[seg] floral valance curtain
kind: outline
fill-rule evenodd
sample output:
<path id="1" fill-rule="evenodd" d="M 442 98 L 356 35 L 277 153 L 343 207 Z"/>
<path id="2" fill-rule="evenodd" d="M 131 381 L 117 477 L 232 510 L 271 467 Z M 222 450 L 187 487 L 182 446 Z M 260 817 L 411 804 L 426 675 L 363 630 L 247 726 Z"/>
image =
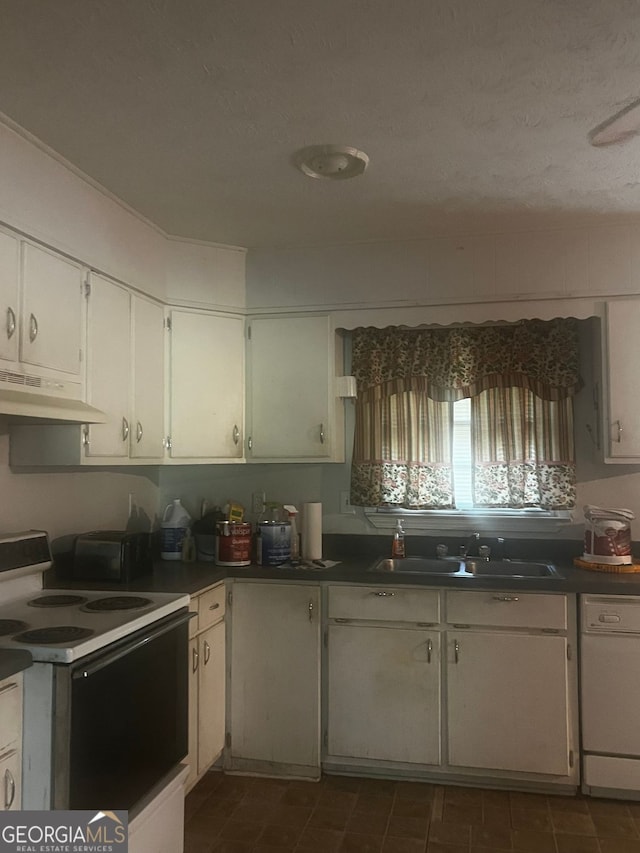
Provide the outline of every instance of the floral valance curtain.
<path id="1" fill-rule="evenodd" d="M 357 378 L 356 428 L 352 470 L 351 503 L 370 506 L 392 505 L 413 508 L 446 508 L 455 506 L 451 455 L 452 401 L 472 397 L 474 469 L 476 504 L 488 506 L 568 506 L 575 500 L 575 469 L 572 439 L 572 397 L 580 387 L 577 323 L 573 319 L 558 319 L 551 321 L 524 321 L 516 324 L 435 329 L 361 328 L 354 331 L 352 371 Z M 556 478 L 552 496 L 547 487 Z M 564 471 L 561 484 L 556 481 L 559 471 Z"/>

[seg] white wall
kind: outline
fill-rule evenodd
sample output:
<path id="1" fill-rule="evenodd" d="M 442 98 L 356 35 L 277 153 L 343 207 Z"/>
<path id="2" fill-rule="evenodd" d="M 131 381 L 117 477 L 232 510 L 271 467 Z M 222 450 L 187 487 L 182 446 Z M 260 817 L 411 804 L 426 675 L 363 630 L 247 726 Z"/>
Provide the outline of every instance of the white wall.
<path id="1" fill-rule="evenodd" d="M 529 302 L 528 311 L 563 313 L 570 299 L 578 317 L 598 312 L 599 299 L 640 292 L 640 226 L 631 222 L 510 234 L 492 234 L 337 247 L 250 252 L 247 261 L 247 292 L 244 296 L 244 250 L 171 239 L 93 186 L 59 160 L 0 123 L 0 220 L 149 294 L 181 304 L 208 305 L 234 311 L 265 311 L 334 308 L 339 325 L 354 326 L 361 322 L 403 322 L 397 318 L 448 323 L 517 315 L 521 303 Z M 362 532 L 370 529 L 360 515 L 346 516 L 339 514 L 339 494 L 349 486 L 349 465 L 312 465 L 204 466 L 104 471 L 12 472 L 8 465 L 6 428 L 0 427 L 0 532 L 27 526 L 42 526 L 56 536 L 82 529 L 125 526 L 129 493 L 151 518 L 173 496 L 181 496 L 195 514 L 203 497 L 220 503 L 233 498 L 250 505 L 252 491 L 263 490 L 274 500 L 290 501 L 323 500 L 327 530 Z M 594 455 L 583 427 L 579 426 L 579 501 L 629 506 L 640 516 L 640 468 L 602 465 Z"/>
<path id="2" fill-rule="evenodd" d="M 31 528 L 47 530 L 52 540 L 62 536 L 97 529 L 125 529 L 129 518 L 129 496 L 141 522 L 147 517 L 153 522 L 157 510 L 158 500 L 157 469 L 143 469 L 128 471 L 66 471 L 62 469 L 55 472 L 36 470 L 13 472 L 9 465 L 9 441 L 6 423 L 0 420 L 0 533 L 15 532 Z"/>
<path id="3" fill-rule="evenodd" d="M 331 308 L 337 327 L 353 328 L 360 325 L 478 322 L 489 320 L 516 320 L 521 317 L 602 316 L 605 299 L 640 294 L 640 224 L 603 225 L 520 233 L 321 248 L 251 251 L 247 263 L 247 303 L 249 312 Z M 574 524 L 557 535 L 580 539 L 583 504 L 630 507 L 640 519 L 640 465 L 604 465 L 601 449 L 594 447 L 598 415 L 593 406 L 594 360 L 600 357 L 590 333 L 583 338 L 583 371 L 585 387 L 576 400 L 576 448 L 578 475 L 578 502 Z M 324 528 L 333 532 L 372 532 L 360 511 L 353 516 L 340 515 L 337 502 L 340 491 L 349 489 L 349 465 L 325 467 L 321 493 L 329 508 Z M 634 536 L 640 540 L 640 520 Z"/>
<path id="4" fill-rule="evenodd" d="M 247 304 L 250 311 L 322 307 L 356 310 L 363 306 L 429 305 L 567 298 L 640 294 L 640 223 L 608 225 L 605 221 L 599 226 L 466 236 L 303 249 L 251 250 L 247 264 Z"/>
<path id="5" fill-rule="evenodd" d="M 0 221 L 84 263 L 160 300 L 243 311 L 244 307 L 244 249 L 172 239 L 64 165 L 56 156 L 24 138 L 23 134 L 0 122 Z M 154 522 L 159 504 L 158 468 L 92 470 L 11 470 L 9 465 L 7 423 L 0 418 L 0 534 L 32 527 L 46 529 L 52 538 L 93 529 L 123 529 L 128 522 L 129 495 L 143 516 Z"/>
<path id="6" fill-rule="evenodd" d="M 243 309 L 245 304 L 244 273 L 245 249 L 212 245 L 172 238 L 68 167 L 56 156 L 24 138 L 20 133 L 0 121 L 0 221 L 37 239 L 139 290 L 164 301 L 176 300 L 183 304 Z"/>

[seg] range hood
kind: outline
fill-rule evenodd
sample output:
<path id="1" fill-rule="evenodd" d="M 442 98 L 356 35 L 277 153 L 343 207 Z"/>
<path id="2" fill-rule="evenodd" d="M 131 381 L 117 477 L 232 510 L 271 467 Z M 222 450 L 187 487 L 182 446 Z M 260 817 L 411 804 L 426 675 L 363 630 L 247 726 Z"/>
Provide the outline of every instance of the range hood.
<path id="1" fill-rule="evenodd" d="M 54 380 L 41 376 L 0 369 L 0 415 L 8 415 L 11 419 L 22 418 L 36 419 L 40 422 L 71 423 L 106 423 L 107 417 L 103 412 L 81 400 L 81 387 L 79 383 Z"/>

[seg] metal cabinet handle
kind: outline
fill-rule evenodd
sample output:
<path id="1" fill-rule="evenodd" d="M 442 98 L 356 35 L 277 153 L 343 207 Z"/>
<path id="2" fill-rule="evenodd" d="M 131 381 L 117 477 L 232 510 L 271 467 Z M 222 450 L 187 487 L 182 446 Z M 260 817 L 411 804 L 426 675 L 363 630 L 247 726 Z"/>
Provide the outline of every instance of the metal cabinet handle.
<path id="1" fill-rule="evenodd" d="M 140 421 L 137 421 L 136 426 L 136 441 L 138 444 L 142 440 L 143 434 L 143 429 L 142 425 Z"/>
<path id="2" fill-rule="evenodd" d="M 515 602 L 519 601 L 519 596 L 501 595 L 494 595 L 492 599 L 496 601 L 509 602 Z"/>
<path id="3" fill-rule="evenodd" d="M 252 442 L 252 438 L 250 435 L 247 440 L 247 445 L 249 452 L 250 450 L 251 452 L 253 443 Z"/>
<path id="4" fill-rule="evenodd" d="M 427 663 L 431 664 L 432 658 L 433 647 L 433 643 L 431 639 L 430 638 L 427 642 Z"/>
<path id="5" fill-rule="evenodd" d="M 213 611 L 214 610 L 218 609 L 220 607 L 220 603 L 218 602 L 215 603 L 209 606 L 209 610 Z"/>
<path id="6" fill-rule="evenodd" d="M 371 593 L 371 594 L 378 597 L 391 597 L 395 596 L 395 592 L 377 591 L 375 591 Z"/>
<path id="7" fill-rule="evenodd" d="M 239 441 L 240 434 L 239 429 L 237 425 L 234 425 L 233 432 L 233 441 L 235 445 L 238 445 Z"/>
<path id="8" fill-rule="evenodd" d="M 29 329 L 29 338 L 31 343 L 33 343 L 37 337 L 39 329 L 37 319 L 33 313 L 30 314 Z"/>
<path id="9" fill-rule="evenodd" d="M 6 327 L 7 339 L 11 339 L 16 329 L 16 317 L 14 312 L 11 307 L 7 307 Z"/>
<path id="10" fill-rule="evenodd" d="M 456 664 L 459 662 L 459 657 L 460 647 L 459 643 L 456 639 L 454 642 L 454 660 Z"/>
<path id="11" fill-rule="evenodd" d="M 15 799 L 16 788 L 15 781 L 9 769 L 5 769 L 5 789 L 4 804 L 6 810 L 10 809 Z"/>
<path id="12" fill-rule="evenodd" d="M 617 443 L 621 443 L 622 432 L 622 428 L 621 421 L 619 420 L 615 420 L 617 421 L 613 421 L 614 425 L 617 425 L 617 437 L 613 440 Z"/>
<path id="13" fill-rule="evenodd" d="M 322 422 L 320 425 L 319 439 L 320 437 L 320 443 L 323 444 L 325 443 L 325 436 L 324 425 Z"/>
<path id="14" fill-rule="evenodd" d="M 209 661 L 211 654 L 211 649 L 209 644 L 205 639 L 204 644 L 204 664 L 207 665 Z"/>
<path id="15" fill-rule="evenodd" d="M 192 651 L 192 672 L 194 673 L 198 670 L 199 656 L 198 651 L 194 648 Z"/>
<path id="16" fill-rule="evenodd" d="M 313 618 L 314 604 L 312 600 L 309 600 L 308 608 L 309 620 L 311 623 L 313 620 Z"/>
<path id="17" fill-rule="evenodd" d="M 122 440 L 125 441 L 128 439 L 129 433 L 129 424 L 127 419 L 124 416 L 122 419 Z"/>

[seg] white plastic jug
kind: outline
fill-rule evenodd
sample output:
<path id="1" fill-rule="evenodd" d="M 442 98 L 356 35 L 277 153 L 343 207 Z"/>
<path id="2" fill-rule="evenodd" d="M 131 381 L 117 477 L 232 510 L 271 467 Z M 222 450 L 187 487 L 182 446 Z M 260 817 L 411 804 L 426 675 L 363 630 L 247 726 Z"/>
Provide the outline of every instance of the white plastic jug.
<path id="1" fill-rule="evenodd" d="M 165 560 L 180 560 L 183 540 L 191 523 L 191 517 L 182 505 L 180 499 L 175 499 L 166 508 L 163 515 L 161 526 L 161 558 Z"/>

